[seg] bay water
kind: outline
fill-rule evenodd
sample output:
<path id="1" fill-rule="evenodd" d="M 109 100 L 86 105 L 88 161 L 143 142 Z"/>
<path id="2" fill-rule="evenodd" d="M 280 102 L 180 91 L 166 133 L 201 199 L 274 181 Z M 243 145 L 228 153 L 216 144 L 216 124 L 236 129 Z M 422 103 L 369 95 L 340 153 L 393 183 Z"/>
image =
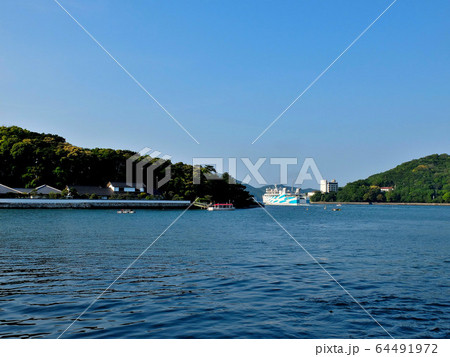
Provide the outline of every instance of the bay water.
<path id="1" fill-rule="evenodd" d="M 398 206 L 343 206 L 341 211 L 332 211 L 333 206 L 314 205 L 309 207 L 266 207 L 269 213 L 297 240 L 299 245 L 262 209 L 237 210 L 229 212 L 188 211 L 163 235 L 63 334 L 62 338 L 384 338 L 389 336 L 374 320 L 395 338 L 450 338 L 450 288 L 449 279 L 450 257 L 450 207 Z M 181 210 L 137 210 L 135 214 L 117 214 L 115 210 L 76 210 L 0 209 L 0 338 L 56 338 L 181 214 Z M 360 306 L 327 274 L 331 275 L 359 302 Z M 322 265 L 323 269 L 304 251 L 306 250 Z"/>

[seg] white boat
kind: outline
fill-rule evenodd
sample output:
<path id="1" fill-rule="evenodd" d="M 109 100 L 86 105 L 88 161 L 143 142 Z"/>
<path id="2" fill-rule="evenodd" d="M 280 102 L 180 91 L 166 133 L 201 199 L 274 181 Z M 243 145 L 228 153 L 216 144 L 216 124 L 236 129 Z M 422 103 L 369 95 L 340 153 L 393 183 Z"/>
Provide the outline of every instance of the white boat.
<path id="1" fill-rule="evenodd" d="M 116 212 L 119 214 L 134 214 L 135 212 L 134 210 L 130 209 L 122 209 Z"/>
<path id="2" fill-rule="evenodd" d="M 278 189 L 276 184 L 274 188 L 267 188 L 266 192 L 263 196 L 263 203 L 267 205 L 297 206 L 304 206 L 309 204 L 309 198 L 304 194 L 300 192 L 300 188 L 296 188 L 294 192 L 286 188 Z"/>
<path id="3" fill-rule="evenodd" d="M 235 207 L 230 203 L 219 203 L 217 204 L 213 204 L 207 207 L 207 210 L 210 211 L 230 211 L 235 209 Z"/>

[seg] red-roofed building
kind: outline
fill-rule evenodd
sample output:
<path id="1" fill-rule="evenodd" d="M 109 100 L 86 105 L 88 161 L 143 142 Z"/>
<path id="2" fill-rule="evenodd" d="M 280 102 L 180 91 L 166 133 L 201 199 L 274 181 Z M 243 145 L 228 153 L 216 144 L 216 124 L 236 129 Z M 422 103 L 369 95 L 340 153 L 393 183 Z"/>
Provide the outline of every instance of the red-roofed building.
<path id="1" fill-rule="evenodd" d="M 394 190 L 394 187 L 380 187 L 380 190 L 383 192 L 388 192 Z"/>

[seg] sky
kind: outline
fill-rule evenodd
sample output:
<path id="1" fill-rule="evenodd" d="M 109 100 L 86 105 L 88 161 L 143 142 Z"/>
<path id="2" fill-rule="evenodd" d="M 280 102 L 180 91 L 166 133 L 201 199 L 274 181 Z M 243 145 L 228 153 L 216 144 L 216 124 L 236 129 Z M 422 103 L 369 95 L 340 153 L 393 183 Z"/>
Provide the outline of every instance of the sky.
<path id="1" fill-rule="evenodd" d="M 200 144 L 187 135 L 53 0 L 1 0 L 0 5 L 0 125 L 17 125 L 33 131 L 59 134 L 76 146 L 139 150 L 148 147 L 171 156 L 173 161 L 191 163 L 194 157 L 223 157 L 227 171 L 228 158 L 269 158 L 260 171 L 270 184 L 280 181 L 279 166 L 267 164 L 270 157 L 298 158 L 298 165 L 289 166 L 288 182 L 296 179 L 305 158 L 313 158 L 324 178 L 337 180 L 341 185 L 394 167 L 402 162 L 432 154 L 450 152 L 450 80 L 449 65 L 450 1 L 398 0 L 255 144 L 251 143 L 353 40 L 391 4 L 393 0 L 213 1 L 153 1 L 59 0 L 60 4 L 178 121 L 183 125 Z M 237 179 L 242 179 L 249 173 L 238 159 Z M 315 180 L 303 182 L 304 187 L 317 187 Z"/>

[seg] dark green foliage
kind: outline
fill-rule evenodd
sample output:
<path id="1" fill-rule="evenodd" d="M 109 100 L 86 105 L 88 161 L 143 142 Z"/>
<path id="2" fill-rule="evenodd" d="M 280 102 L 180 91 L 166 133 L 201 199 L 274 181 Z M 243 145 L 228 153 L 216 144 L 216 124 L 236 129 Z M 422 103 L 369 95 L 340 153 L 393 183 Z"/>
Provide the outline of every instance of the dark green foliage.
<path id="1" fill-rule="evenodd" d="M 336 192 L 325 193 L 317 192 L 311 197 L 311 201 L 314 202 L 336 202 L 337 198 L 337 196 Z"/>
<path id="2" fill-rule="evenodd" d="M 229 174 L 225 173 L 221 176 L 217 174 L 212 166 L 201 167 L 200 184 L 194 184 L 193 166 L 181 163 L 172 164 L 171 169 L 172 179 L 159 190 L 165 190 L 161 192 L 165 199 L 184 200 L 194 201 L 197 197 L 206 198 L 213 202 L 231 202 L 237 207 L 247 207 L 254 204 L 252 197 L 245 189 L 245 185 L 237 184 L 229 184 Z M 164 177 L 164 165 L 155 171 L 157 177 Z M 215 179 L 206 179 L 205 174 L 213 175 Z"/>
<path id="3" fill-rule="evenodd" d="M 443 201 L 446 203 L 450 203 L 450 191 L 448 192 L 446 192 L 443 196 Z"/>
<path id="4" fill-rule="evenodd" d="M 313 202 L 321 202 L 323 197 L 322 193 L 320 192 L 314 192 L 316 193 L 312 196 L 311 196 L 310 200 Z"/>
<path id="5" fill-rule="evenodd" d="M 344 202 L 359 202 L 363 201 L 372 202 L 399 202 L 412 203 L 416 202 L 421 203 L 438 203 L 450 201 L 450 156 L 446 154 L 435 154 L 423 158 L 407 162 L 385 172 L 373 175 L 364 180 L 356 181 L 348 184 L 338 191 L 337 200 Z M 381 192 L 379 187 L 392 186 L 395 190 L 388 192 Z"/>
<path id="6" fill-rule="evenodd" d="M 384 197 L 381 191 L 378 187 L 370 187 L 368 191 L 363 195 L 363 201 L 368 202 L 377 202 L 377 198 L 382 197 Z M 384 200 L 384 198 L 381 198 L 381 200 Z"/>
<path id="7" fill-rule="evenodd" d="M 1 126 L 0 131 L 0 182 L 8 186 L 21 187 L 36 187 L 42 184 L 63 188 L 67 185 L 103 185 L 109 181 L 121 181 L 125 175 L 125 163 L 127 158 L 135 153 L 129 151 L 106 149 L 86 149 L 74 146 L 66 142 L 64 138 L 55 135 L 34 133 L 15 126 L 11 127 Z"/>
<path id="8" fill-rule="evenodd" d="M 64 138 L 56 135 L 35 133 L 15 126 L 10 127 L 0 126 L 0 183 L 13 187 L 28 187 L 32 188 L 44 184 L 63 189 L 67 186 L 79 185 L 94 186 L 104 186 L 110 181 L 125 181 L 126 173 L 126 160 L 136 153 L 126 150 L 117 150 L 96 148 L 91 150 L 74 146 L 66 142 Z M 252 198 L 243 185 L 228 183 L 229 176 L 225 173 L 222 178 L 215 174 L 214 168 L 210 166 L 202 167 L 200 184 L 193 184 L 193 166 L 182 163 L 171 164 L 168 160 L 165 165 L 160 166 L 155 172 L 159 180 L 165 176 L 165 166 L 171 165 L 171 180 L 159 189 L 152 195 L 139 195 L 141 199 L 154 198 L 183 200 L 193 200 L 198 197 L 209 197 L 211 201 L 220 202 L 233 202 L 236 207 L 247 207 L 253 203 Z M 112 199 L 136 198 L 136 195 L 113 195 Z M 216 180 L 208 180 L 203 176 L 208 173 L 216 175 Z M 71 192 L 72 198 L 79 198 L 76 192 Z M 69 192 L 65 190 L 61 196 L 66 197 Z"/>
<path id="9" fill-rule="evenodd" d="M 53 199 L 57 199 L 61 198 L 61 194 L 55 192 L 51 192 L 48 194 L 48 198 Z"/>

